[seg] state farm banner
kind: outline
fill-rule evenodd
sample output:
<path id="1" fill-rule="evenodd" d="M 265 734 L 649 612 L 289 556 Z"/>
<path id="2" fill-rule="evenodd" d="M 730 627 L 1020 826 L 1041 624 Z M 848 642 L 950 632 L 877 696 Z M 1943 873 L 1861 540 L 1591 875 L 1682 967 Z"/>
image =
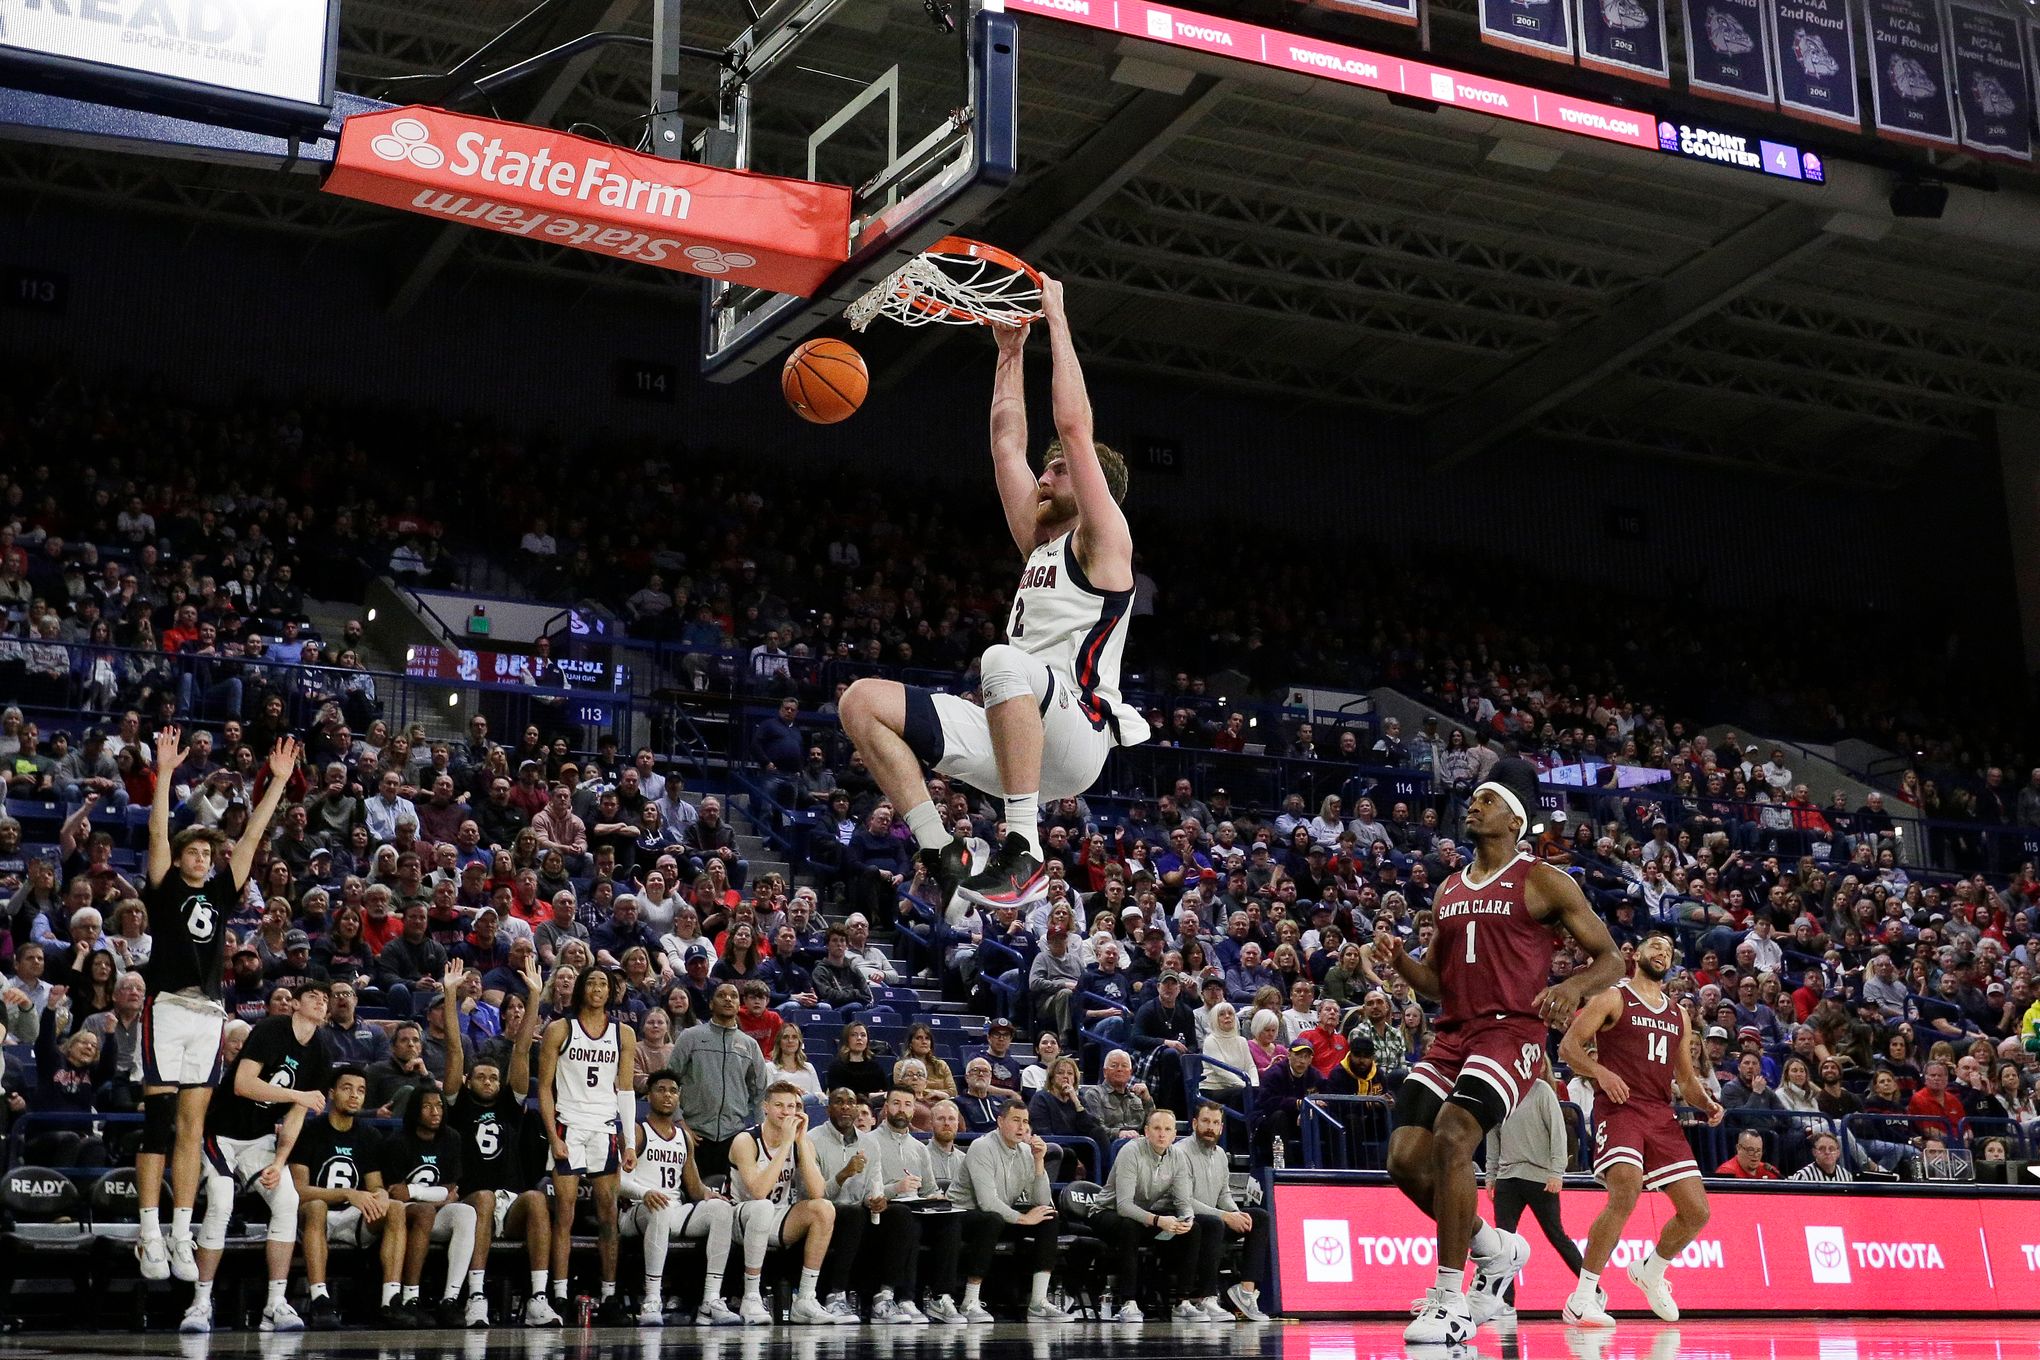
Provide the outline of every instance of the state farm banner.
<path id="1" fill-rule="evenodd" d="M 432 217 L 680 272 L 727 279 L 782 293 L 811 296 L 848 257 L 850 188 L 661 159 L 549 129 L 416 106 L 348 118 L 326 191 Z"/>
<path id="2" fill-rule="evenodd" d="M 1694 94 L 1767 109 L 1776 107 L 1772 57 L 1772 0 L 1683 0 L 1688 86 Z"/>
<path id="3" fill-rule="evenodd" d="M 1479 30 L 1482 41 L 1545 58 L 1570 62 L 1574 56 L 1570 10 L 1573 0 L 1479 0 Z M 1598 4 L 1601 0 L 1582 0 L 1582 4 Z"/>
<path id="4" fill-rule="evenodd" d="M 1772 16 L 1774 66 L 1780 107 L 1788 114 L 1856 131 L 1861 130 L 1861 109 L 1857 92 L 1853 18 L 1849 0 L 1775 0 Z"/>
<path id="5" fill-rule="evenodd" d="M 1420 21 L 1419 0 L 1306 0 L 1313 7 L 1332 12 L 1349 14 L 1411 26 L 1416 26 Z"/>
<path id="6" fill-rule="evenodd" d="M 1897 139 L 1931 145 L 1954 145 L 1957 141 L 1954 104 L 1949 85 L 1948 45 L 1938 0 L 1861 0 L 1870 70 L 1875 130 Z"/>
<path id="7" fill-rule="evenodd" d="M 1946 12 L 1962 144 L 1980 152 L 2023 160 L 2032 159 L 2032 106 L 2025 51 L 2027 23 L 2005 11 L 1956 0 L 1949 0 Z"/>
<path id="8" fill-rule="evenodd" d="M 1664 0 L 1578 0 L 1578 49 L 1581 66 L 1663 86 L 1669 86 L 1669 67 Z"/>
<path id="9" fill-rule="evenodd" d="M 2030 1311 L 2040 1306 L 2040 1215 L 2032 1198 L 1866 1193 L 1772 1182 L 1747 1191 L 1710 1186 L 1711 1221 L 1674 1262 L 1667 1277 L 1683 1311 L 1798 1314 L 1977 1310 Z M 1312 1176 L 1307 1182 L 1276 1181 L 1271 1195 L 1281 1312 L 1310 1314 L 1402 1314 L 1436 1277 L 1435 1225 L 1388 1183 Z M 1573 1276 L 1547 1252 L 1539 1252 L 1517 1281 L 1519 1309 L 1556 1312 L 1574 1286 Z M 1661 1195 L 1643 1196 L 1610 1257 L 1610 1269 L 1644 1260 L 1670 1216 L 1670 1203 Z M 1568 1234 L 1582 1247 L 1606 1192 L 1567 1185 L 1560 1198 L 1561 1216 Z"/>

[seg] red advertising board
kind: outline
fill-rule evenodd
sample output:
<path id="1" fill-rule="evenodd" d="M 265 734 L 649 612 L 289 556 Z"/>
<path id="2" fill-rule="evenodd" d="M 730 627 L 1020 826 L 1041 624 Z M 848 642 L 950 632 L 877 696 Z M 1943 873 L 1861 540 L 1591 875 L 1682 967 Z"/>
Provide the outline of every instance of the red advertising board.
<path id="1" fill-rule="evenodd" d="M 2030 1199 L 1803 1192 L 1780 1189 L 1711 1195 L 1712 1220 L 1668 1274 L 1682 1311 L 1799 1313 L 1982 1311 L 2040 1312 L 2040 1202 Z M 1436 1267 L 1434 1225 L 1397 1191 L 1384 1183 L 1277 1183 L 1273 1199 L 1282 1311 L 1309 1314 L 1401 1313 L 1431 1285 Z M 1671 1210 L 1663 1195 L 1647 1195 L 1638 1205 L 1612 1257 L 1611 1305 L 1619 1310 L 1641 1304 L 1618 1270 L 1648 1253 Z M 1533 1257 L 1518 1282 L 1519 1309 L 1557 1311 L 1574 1281 L 1531 1226 Z M 1560 1204 L 1566 1229 L 1581 1245 L 1606 1196 L 1585 1188 L 1565 1190 Z"/>
<path id="2" fill-rule="evenodd" d="M 1505 119 L 1652 150 L 1658 149 L 1655 118 L 1651 114 L 1431 64 L 1422 60 L 1375 52 L 1314 36 L 1292 33 L 1145 0 L 1004 0 L 1007 11 L 1060 20 L 1154 42 L 1467 109 Z"/>
<path id="3" fill-rule="evenodd" d="M 845 187 L 672 161 L 540 127 L 415 106 L 350 117 L 344 125 L 335 163 L 324 187 L 330 192 L 449 221 L 657 267 L 807 296 L 815 292 L 848 257 L 851 190 Z"/>

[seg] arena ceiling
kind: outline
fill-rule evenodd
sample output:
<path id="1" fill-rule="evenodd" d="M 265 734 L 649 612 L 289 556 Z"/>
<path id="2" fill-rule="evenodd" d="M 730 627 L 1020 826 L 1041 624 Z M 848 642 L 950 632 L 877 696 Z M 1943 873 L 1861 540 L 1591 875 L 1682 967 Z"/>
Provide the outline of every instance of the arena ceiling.
<path id="1" fill-rule="evenodd" d="M 1030 18 L 1022 20 L 1022 176 L 978 231 L 1071 281 L 1073 318 L 1091 361 L 1415 418 L 1440 465 L 1535 438 L 1777 471 L 1793 478 L 1897 484 L 1950 446 L 1987 436 L 1997 407 L 2040 405 L 2040 178 L 2005 172 L 1997 194 L 1958 187 L 1943 221 L 1895 220 L 1885 205 L 1892 169 L 1834 162 L 1828 188 L 1812 189 L 1497 122 L 1473 114 L 1400 107 L 1377 95 Z M 457 227 L 440 227 L 318 193 L 309 177 L 0 141 L 0 196 L 75 196 L 281 232 L 382 240 L 399 267 L 384 305 L 401 312 L 437 284 L 529 271 L 694 303 L 697 285 L 679 276 Z M 341 86 L 378 97 L 430 97 L 431 85 L 387 86 L 392 77 L 448 70 L 530 7 L 496 0 L 345 0 Z M 649 101 L 644 50 L 613 46 L 497 96 L 500 115 L 634 140 Z M 595 28 L 650 34 L 650 0 L 560 0 L 498 48 L 507 62 Z M 687 41 L 719 48 L 747 22 L 739 0 L 688 0 Z M 1471 26 L 1472 0 L 1433 1 L 1437 29 Z M 702 118 L 711 67 L 690 62 L 691 116 Z M 904 345 L 888 373 L 910 372 L 940 340 Z M 900 23 L 926 23 L 914 0 L 900 0 Z"/>

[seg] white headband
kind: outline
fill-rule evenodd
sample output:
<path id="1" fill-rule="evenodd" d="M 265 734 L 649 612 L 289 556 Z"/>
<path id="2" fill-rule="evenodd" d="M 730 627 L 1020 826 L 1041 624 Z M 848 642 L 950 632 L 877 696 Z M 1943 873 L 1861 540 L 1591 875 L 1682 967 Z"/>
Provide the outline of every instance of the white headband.
<path id="1" fill-rule="evenodd" d="M 1490 790 L 1503 800 L 1521 822 L 1526 832 L 1531 825 L 1531 820 L 1516 793 L 1501 782 L 1489 781 L 1481 784 L 1475 789 L 1476 794 L 1483 790 Z"/>

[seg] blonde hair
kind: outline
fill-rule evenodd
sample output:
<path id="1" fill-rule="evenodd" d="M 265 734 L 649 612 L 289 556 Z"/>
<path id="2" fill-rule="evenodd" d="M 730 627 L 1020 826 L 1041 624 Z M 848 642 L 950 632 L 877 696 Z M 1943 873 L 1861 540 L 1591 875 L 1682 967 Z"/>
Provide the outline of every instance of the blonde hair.
<path id="1" fill-rule="evenodd" d="M 1118 451 L 1103 443 L 1094 441 L 1092 447 L 1115 503 L 1123 503 L 1128 489 L 1128 469 L 1124 458 Z M 1058 439 L 1050 443 L 1043 451 L 1042 464 L 1043 468 L 1065 454 L 1062 441 Z"/>

